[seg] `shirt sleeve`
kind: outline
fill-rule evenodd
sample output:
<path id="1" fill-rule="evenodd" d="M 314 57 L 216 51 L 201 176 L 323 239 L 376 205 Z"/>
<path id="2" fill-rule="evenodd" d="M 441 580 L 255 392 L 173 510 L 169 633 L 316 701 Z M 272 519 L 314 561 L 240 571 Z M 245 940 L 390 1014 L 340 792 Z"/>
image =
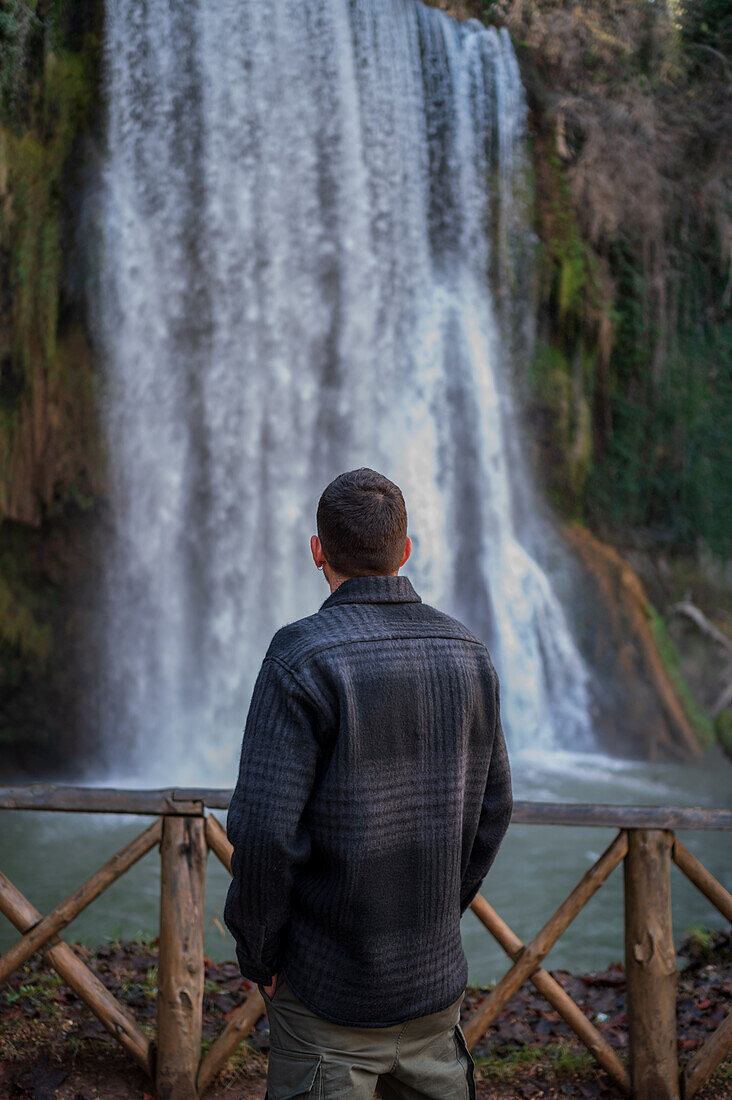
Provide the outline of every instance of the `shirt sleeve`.
<path id="1" fill-rule="evenodd" d="M 243 735 L 238 778 L 228 811 L 227 834 L 233 846 L 231 882 L 224 909 L 224 919 L 236 942 L 237 957 L 243 977 L 267 986 L 278 971 L 290 912 L 292 886 L 297 867 L 308 860 L 311 841 L 302 815 L 313 786 L 319 752 L 313 703 L 292 672 L 275 658 L 266 657 L 256 681 Z"/>
<path id="2" fill-rule="evenodd" d="M 460 907 L 461 914 L 465 912 L 477 893 L 496 856 L 511 819 L 513 800 L 510 769 L 504 734 L 502 729 L 500 711 L 500 687 L 496 671 L 492 669 L 494 682 L 495 716 L 492 751 L 477 829 L 466 868 L 462 876 Z"/>

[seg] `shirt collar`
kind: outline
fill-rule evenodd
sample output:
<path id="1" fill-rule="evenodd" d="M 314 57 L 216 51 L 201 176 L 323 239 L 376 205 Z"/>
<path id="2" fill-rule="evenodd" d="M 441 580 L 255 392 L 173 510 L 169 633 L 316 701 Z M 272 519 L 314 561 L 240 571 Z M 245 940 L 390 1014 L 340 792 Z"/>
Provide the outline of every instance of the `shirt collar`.
<path id="1" fill-rule="evenodd" d="M 340 604 L 367 603 L 412 603 L 421 602 L 421 598 L 415 591 L 407 576 L 396 576 L 359 576 L 346 579 L 323 603 L 320 610 Z"/>

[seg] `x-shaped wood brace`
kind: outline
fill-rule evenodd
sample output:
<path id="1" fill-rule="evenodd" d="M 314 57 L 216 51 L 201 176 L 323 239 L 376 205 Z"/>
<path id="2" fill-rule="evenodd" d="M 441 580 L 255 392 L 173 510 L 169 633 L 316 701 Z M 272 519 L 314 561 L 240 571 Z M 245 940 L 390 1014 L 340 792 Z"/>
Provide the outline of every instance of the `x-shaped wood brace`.
<path id="1" fill-rule="evenodd" d="M 510 956 L 521 965 L 521 975 L 527 969 L 527 957 L 532 972 L 526 975 L 574 1030 L 585 1045 L 625 1093 L 630 1093 L 630 1081 L 627 1069 L 609 1044 L 555 979 L 533 961 L 536 945 L 542 935 L 537 936 L 528 949 L 479 893 L 470 907 Z M 627 851 L 627 835 L 622 831 L 550 921 L 553 938 L 544 943 L 542 959 L 586 902 L 602 884 Z M 250 995 L 233 1016 L 227 1028 L 203 1061 L 198 1079 L 199 1091 L 204 1089 L 256 1020 L 254 994 Z M 512 977 L 509 994 L 501 993 L 501 1003 L 492 1010 L 486 1024 L 482 1020 L 486 1014 L 486 1005 L 469 1021 L 465 1030 L 470 1046 L 474 1043 L 525 979 L 522 975 L 515 986 L 515 965 L 506 977 Z M 206 817 L 206 839 L 209 847 L 230 873 L 232 847 L 223 828 L 214 816 Z M 487 1003 L 496 1004 L 491 999 L 499 992 L 500 983 Z M 471 1025 L 477 1033 L 469 1038 Z M 212 1056 L 217 1047 L 217 1056 L 214 1063 Z"/>
<path id="2" fill-rule="evenodd" d="M 59 939 L 57 933 L 68 924 L 112 883 L 160 841 L 163 821 L 159 818 L 144 832 L 114 856 L 75 892 L 57 906 L 44 918 L 2 872 L 0 872 L 0 910 L 24 936 L 0 958 L 0 984 L 37 951 L 42 951 L 59 975 L 146 1072 L 152 1077 L 152 1043 L 128 1012 L 79 958 L 69 946 Z"/>
<path id="3" fill-rule="evenodd" d="M 624 1093 L 631 1093 L 630 1075 L 619 1057 L 581 1010 L 550 974 L 539 965 L 575 917 L 627 853 L 627 833 L 622 831 L 527 947 L 479 893 L 470 906 L 479 919 L 514 961 L 513 966 L 467 1023 L 464 1029 L 469 1046 L 473 1046 L 528 977 L 546 998 Z M 732 1051 L 732 1013 L 730 1013 L 712 1035 L 687 1063 L 682 1074 L 683 1100 L 690 1100 L 714 1069 Z M 674 862 L 684 874 L 728 920 L 732 923 L 732 897 L 701 863 L 678 839 L 674 838 L 672 853 Z"/>
<path id="4" fill-rule="evenodd" d="M 24 935 L 0 960 L 0 984 L 37 951 L 42 951 L 56 971 L 149 1076 L 153 1076 L 153 1045 L 131 1016 L 57 933 L 148 851 L 161 841 L 162 821 L 161 817 L 107 862 L 76 891 L 44 918 L 0 871 L 0 910 Z M 465 1025 L 467 1043 L 472 1047 L 524 982 L 529 978 L 575 1033 L 624 1093 L 631 1093 L 630 1074 L 614 1050 L 554 978 L 540 964 L 555 943 L 628 852 L 627 832 L 622 830 L 527 947 L 479 893 L 470 907 L 515 963 Z M 197 1083 L 202 1094 L 265 1010 L 261 996 L 255 987 L 247 996 L 200 1064 Z M 732 1017 L 731 1013 L 684 1068 L 682 1079 L 685 1099 L 691 1097 L 732 1048 Z M 679 869 L 732 922 L 732 897 L 688 850 L 675 838 L 672 856 Z M 211 814 L 204 820 L 207 845 L 230 873 L 232 847 L 221 824 Z"/>
<path id="5" fill-rule="evenodd" d="M 540 967 L 541 962 L 575 917 L 626 855 L 628 845 L 626 831 L 621 831 L 602 855 L 527 947 L 479 893 L 471 904 L 472 910 L 515 963 L 467 1022 L 464 1029 L 468 1045 L 473 1047 L 526 979 L 530 979 L 575 1033 L 624 1093 L 630 1094 L 631 1086 L 628 1071 L 619 1057 L 574 1001 L 548 972 Z"/>

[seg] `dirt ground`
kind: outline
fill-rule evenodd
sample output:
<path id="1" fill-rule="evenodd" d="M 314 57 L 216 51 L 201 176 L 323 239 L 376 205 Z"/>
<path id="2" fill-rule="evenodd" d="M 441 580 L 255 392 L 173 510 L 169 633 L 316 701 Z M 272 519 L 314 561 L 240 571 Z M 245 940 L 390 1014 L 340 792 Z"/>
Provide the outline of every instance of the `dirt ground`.
<path id="1" fill-rule="evenodd" d="M 0 1100 L 154 1100 L 151 1084 L 52 970 L 35 957 L 0 990 Z M 620 1095 L 547 1002 L 527 983 L 475 1048 L 477 1096 L 482 1100 L 515 1098 L 610 1100 Z M 684 1063 L 721 1022 L 732 1003 L 732 933 L 696 933 L 680 949 L 682 967 L 677 996 L 679 1062 Z M 128 1008 L 148 1034 L 154 1035 L 157 967 L 156 942 L 125 941 L 105 944 L 95 950 L 75 944 L 78 954 Z M 618 963 L 602 972 L 578 975 L 556 970 L 553 975 L 583 1009 L 623 1059 L 628 1054 L 624 969 Z M 223 1073 L 205 1095 L 208 1100 L 262 1100 L 265 1090 L 268 1041 L 267 1021 L 264 1015 Z M 202 1046 L 209 1047 L 250 987 L 239 975 L 235 962 L 214 963 L 207 959 Z M 726 1061 L 697 1095 L 700 1100 L 732 1100 L 732 1062 Z M 463 1007 L 464 1021 L 490 991 L 469 987 Z"/>
<path id="2" fill-rule="evenodd" d="M 0 1097 L 9 1100 L 31 1097 L 35 1100 L 155 1100 L 150 1084 L 141 1072 L 133 1069 L 123 1055 L 111 1050 L 103 1056 L 83 1055 L 72 1065 L 43 1058 L 20 1073 L 8 1071 L 8 1066 L 0 1067 Z M 617 1100 L 620 1095 L 601 1071 L 595 1072 L 589 1068 L 579 1072 L 557 1071 L 548 1060 L 523 1069 L 514 1080 L 502 1080 L 489 1073 L 485 1075 L 479 1069 L 476 1078 L 478 1100 L 507 1100 L 517 1098 L 564 1100 L 575 1097 L 584 1100 Z M 263 1100 L 266 1087 L 266 1059 L 254 1056 L 239 1064 L 235 1072 L 230 1071 L 205 1094 L 206 1100 Z M 699 1100 L 729 1100 L 732 1096 L 732 1081 L 717 1078 L 696 1094 Z"/>

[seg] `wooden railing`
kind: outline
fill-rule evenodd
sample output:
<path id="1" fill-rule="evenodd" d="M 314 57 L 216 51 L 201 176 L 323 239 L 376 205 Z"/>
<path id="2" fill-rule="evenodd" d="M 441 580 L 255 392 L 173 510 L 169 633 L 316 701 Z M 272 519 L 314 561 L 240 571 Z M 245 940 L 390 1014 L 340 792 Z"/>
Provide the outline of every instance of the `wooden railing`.
<path id="1" fill-rule="evenodd" d="M 0 809 L 156 815 L 154 823 L 109 860 L 79 888 L 44 917 L 0 871 L 0 909 L 22 936 L 0 959 L 0 984 L 38 950 L 150 1077 L 161 1100 L 188 1100 L 202 1095 L 265 1010 L 258 988 L 247 995 L 204 1057 L 200 1058 L 204 975 L 204 905 L 206 859 L 209 850 L 230 870 L 231 846 L 219 821 L 205 809 L 227 809 L 231 791 L 207 789 L 127 790 L 47 786 L 0 788 Z M 732 922 L 732 896 L 674 835 L 673 829 L 732 830 L 732 810 L 679 809 L 516 802 L 511 824 L 617 827 L 616 837 L 529 944 L 525 945 L 480 893 L 473 899 L 472 910 L 514 963 L 463 1027 L 472 1048 L 526 980 L 530 980 L 566 1022 L 623 1093 L 641 1100 L 689 1100 L 732 1049 L 732 1012 L 680 1071 L 677 1060 L 675 992 L 676 961 L 671 922 L 670 866 L 672 861 L 723 915 Z M 154 1044 L 127 1011 L 58 934 L 115 880 L 158 844 L 161 852 L 160 924 L 158 972 L 157 1040 Z M 556 980 L 541 966 L 545 957 L 584 906 L 622 861 L 624 865 L 625 953 L 629 1039 L 628 1066 Z"/>

